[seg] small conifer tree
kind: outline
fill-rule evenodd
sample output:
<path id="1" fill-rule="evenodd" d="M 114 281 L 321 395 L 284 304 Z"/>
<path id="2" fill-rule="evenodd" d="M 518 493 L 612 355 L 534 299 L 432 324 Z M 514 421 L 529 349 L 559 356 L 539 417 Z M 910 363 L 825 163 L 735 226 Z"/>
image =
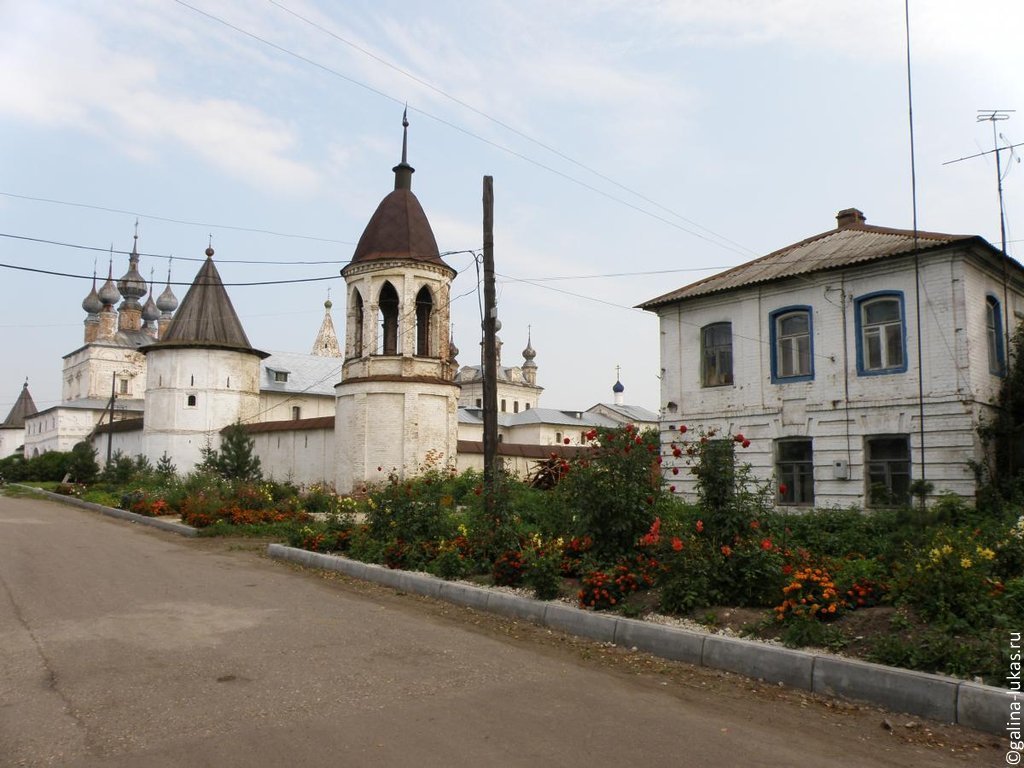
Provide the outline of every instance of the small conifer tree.
<path id="1" fill-rule="evenodd" d="M 225 478 L 231 480 L 239 480 L 254 481 L 262 479 L 262 471 L 259 457 L 254 454 L 255 441 L 247 433 L 239 422 L 225 429 L 220 450 L 217 454 L 215 461 L 218 473 Z"/>

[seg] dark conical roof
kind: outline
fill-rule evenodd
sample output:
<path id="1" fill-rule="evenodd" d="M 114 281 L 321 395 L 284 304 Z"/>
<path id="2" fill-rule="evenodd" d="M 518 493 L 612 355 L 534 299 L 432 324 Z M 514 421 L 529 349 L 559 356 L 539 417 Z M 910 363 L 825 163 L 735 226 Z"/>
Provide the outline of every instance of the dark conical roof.
<path id="1" fill-rule="evenodd" d="M 144 347 L 143 351 L 172 347 L 207 347 L 237 350 L 254 354 L 264 358 L 269 354 L 252 348 L 236 313 L 212 258 L 214 251 L 209 247 L 206 251 L 207 258 L 201 267 L 160 342 Z"/>
<path id="2" fill-rule="evenodd" d="M 441 258 L 433 232 L 421 205 L 411 189 L 411 179 L 414 169 L 407 163 L 407 137 L 408 121 L 403 113 L 403 142 L 401 162 L 393 168 L 395 175 L 395 189 L 382 200 L 366 227 L 357 245 L 351 261 L 351 265 L 373 261 L 399 259 L 431 263 L 451 269 Z"/>
<path id="3" fill-rule="evenodd" d="M 441 258 L 435 238 L 426 216 L 416 196 L 408 189 L 395 189 L 384 198 L 371 218 L 358 243 L 351 261 L 352 264 L 378 260 L 401 259 L 427 262 L 447 266 Z"/>
<path id="4" fill-rule="evenodd" d="M 23 428 L 25 424 L 25 418 L 33 415 L 37 413 L 37 409 L 31 396 L 28 389 L 28 382 L 26 381 L 18 398 L 4 422 L 0 424 L 0 428 Z"/>

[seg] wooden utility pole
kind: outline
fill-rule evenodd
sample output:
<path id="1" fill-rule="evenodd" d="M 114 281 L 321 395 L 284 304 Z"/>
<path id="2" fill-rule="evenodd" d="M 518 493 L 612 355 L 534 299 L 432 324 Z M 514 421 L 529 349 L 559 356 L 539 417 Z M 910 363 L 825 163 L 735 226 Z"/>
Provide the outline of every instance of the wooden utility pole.
<path id="1" fill-rule="evenodd" d="M 483 351 L 483 422 L 485 506 L 489 514 L 494 512 L 494 485 L 497 462 L 497 389 L 496 326 L 497 319 L 493 245 L 493 177 L 483 176 L 483 264 L 484 286 Z"/>

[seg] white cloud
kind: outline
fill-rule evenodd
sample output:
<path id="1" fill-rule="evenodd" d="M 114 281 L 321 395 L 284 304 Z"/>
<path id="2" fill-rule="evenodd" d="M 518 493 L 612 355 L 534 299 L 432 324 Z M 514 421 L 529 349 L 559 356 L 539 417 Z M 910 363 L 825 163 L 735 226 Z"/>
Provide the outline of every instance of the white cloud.
<path id="1" fill-rule="evenodd" d="M 293 127 L 255 107 L 233 99 L 211 97 L 201 93 L 186 95 L 165 84 L 159 73 L 174 68 L 171 62 L 109 46 L 93 19 L 69 12 L 36 9 L 17 18 L 1 37 L 0 65 L 7 74 L 0 82 L 0 116 L 50 127 L 83 131 L 100 136 L 133 158 L 154 158 L 180 147 L 203 158 L 208 163 L 257 186 L 268 186 L 288 192 L 308 191 L 317 185 L 317 173 L 293 158 L 298 136 Z"/>

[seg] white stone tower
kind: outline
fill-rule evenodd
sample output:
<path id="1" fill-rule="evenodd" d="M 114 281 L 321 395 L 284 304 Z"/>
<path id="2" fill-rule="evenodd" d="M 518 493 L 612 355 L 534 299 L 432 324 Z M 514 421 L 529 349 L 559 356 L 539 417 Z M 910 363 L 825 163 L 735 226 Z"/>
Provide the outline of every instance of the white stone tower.
<path id="1" fill-rule="evenodd" d="M 206 248 L 207 257 L 160 341 L 141 349 L 146 354 L 147 372 L 143 435 L 145 454 L 154 462 L 166 453 L 181 472 L 187 472 L 198 462 L 205 446 L 220 447 L 220 429 L 233 423 L 254 419 L 259 409 L 259 361 L 268 356 L 250 345 L 213 261 L 214 249 Z"/>
<path id="2" fill-rule="evenodd" d="M 456 272 L 442 260 L 431 227 L 411 187 L 412 168 L 407 161 L 407 118 L 403 116 L 402 162 L 394 168 L 395 188 L 378 206 L 357 245 L 351 261 L 341 272 L 346 281 L 347 305 L 343 380 L 337 387 L 335 439 L 338 454 L 337 491 L 344 493 L 359 489 L 366 482 L 381 479 L 394 468 L 403 476 L 414 472 L 430 452 L 445 461 L 455 460 L 457 445 L 457 407 L 459 388 L 454 382 L 454 368 L 450 353 L 449 322 L 450 286 Z"/>

